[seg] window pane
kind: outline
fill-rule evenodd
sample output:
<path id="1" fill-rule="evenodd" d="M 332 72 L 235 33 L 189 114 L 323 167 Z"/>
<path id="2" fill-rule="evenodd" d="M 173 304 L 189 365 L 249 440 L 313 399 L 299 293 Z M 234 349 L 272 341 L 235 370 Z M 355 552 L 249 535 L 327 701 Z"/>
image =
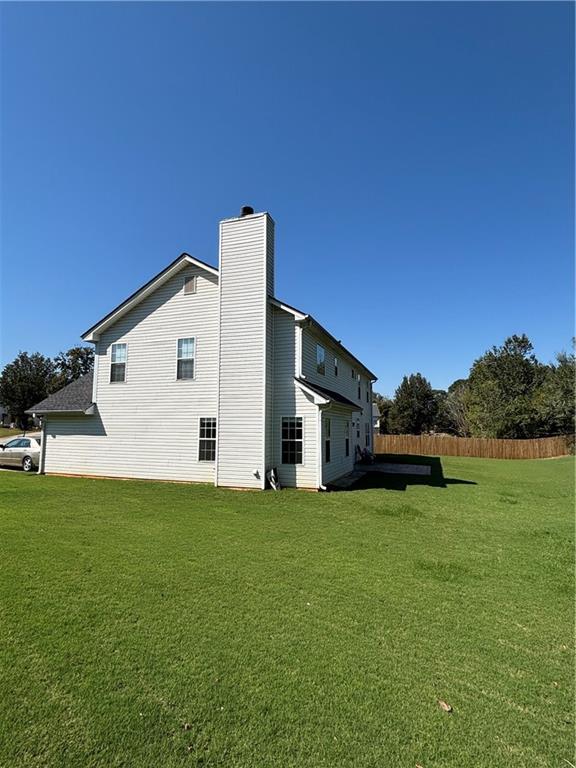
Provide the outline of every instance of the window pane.
<path id="1" fill-rule="evenodd" d="M 321 345 L 317 345 L 316 347 L 317 367 L 317 371 L 322 374 L 326 373 L 325 372 L 325 350 Z"/>
<path id="2" fill-rule="evenodd" d="M 178 352 L 177 357 L 180 359 L 192 359 L 194 356 L 194 338 L 189 338 L 185 339 L 178 339 Z"/>
<path id="3" fill-rule="evenodd" d="M 191 294 L 196 292 L 196 276 L 186 276 L 184 283 L 184 294 Z"/>
<path id="4" fill-rule="evenodd" d="M 194 360 L 182 359 L 184 360 L 178 360 L 177 365 L 177 379 L 194 379 Z"/>
<path id="5" fill-rule="evenodd" d="M 125 363 L 111 363 L 110 382 L 125 382 Z"/>
<path id="6" fill-rule="evenodd" d="M 111 363 L 126 363 L 126 357 L 127 345 L 124 343 L 120 344 L 113 344 L 111 351 Z"/>

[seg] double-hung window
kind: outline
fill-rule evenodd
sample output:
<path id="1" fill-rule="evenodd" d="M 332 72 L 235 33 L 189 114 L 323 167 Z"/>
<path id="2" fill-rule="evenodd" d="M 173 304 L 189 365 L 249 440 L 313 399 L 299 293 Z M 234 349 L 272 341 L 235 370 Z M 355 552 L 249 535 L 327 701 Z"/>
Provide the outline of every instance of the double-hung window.
<path id="1" fill-rule="evenodd" d="M 361 398 L 361 379 L 360 374 L 358 374 L 357 379 L 357 384 L 358 392 L 357 392 L 359 401 Z"/>
<path id="2" fill-rule="evenodd" d="M 212 417 L 208 418 L 200 417 L 199 434 L 199 453 L 198 457 L 200 461 L 214 462 L 216 457 L 217 419 Z"/>
<path id="3" fill-rule="evenodd" d="M 337 377 L 338 377 L 338 370 L 339 362 L 337 357 L 334 357 L 334 376 Z"/>
<path id="4" fill-rule="evenodd" d="M 345 456 L 349 458 L 350 448 L 350 422 L 347 420 L 345 423 Z"/>
<path id="5" fill-rule="evenodd" d="M 370 426 L 369 422 L 365 422 L 365 442 L 366 448 L 370 448 Z"/>
<path id="6" fill-rule="evenodd" d="M 316 352 L 317 372 L 322 375 L 325 375 L 325 348 L 318 344 L 316 346 Z"/>
<path id="7" fill-rule="evenodd" d="M 303 464 L 303 430 L 302 417 L 282 417 L 282 464 Z"/>
<path id="8" fill-rule="evenodd" d="M 330 463 L 331 459 L 331 418 L 324 418 L 324 434 L 325 456 L 325 463 Z"/>
<path id="9" fill-rule="evenodd" d="M 182 380 L 189 379 L 193 379 L 195 374 L 195 338 L 183 338 L 178 340 L 177 349 L 177 379 Z"/>
<path id="10" fill-rule="evenodd" d="M 112 383 L 125 382 L 126 378 L 127 345 L 126 343 L 125 343 L 112 344 L 111 351 L 110 382 Z"/>

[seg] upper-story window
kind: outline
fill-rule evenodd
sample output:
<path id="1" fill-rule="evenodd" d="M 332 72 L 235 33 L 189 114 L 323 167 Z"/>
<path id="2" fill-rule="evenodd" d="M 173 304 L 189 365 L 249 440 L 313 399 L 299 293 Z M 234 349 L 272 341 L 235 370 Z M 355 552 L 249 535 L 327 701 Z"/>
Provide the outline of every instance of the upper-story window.
<path id="1" fill-rule="evenodd" d="M 353 368 L 352 367 L 351 372 L 352 379 L 355 379 L 356 377 L 355 369 Z"/>
<path id="2" fill-rule="evenodd" d="M 358 374 L 357 378 L 357 382 L 358 398 L 360 401 L 361 397 L 361 378 L 359 374 Z"/>
<path id="3" fill-rule="evenodd" d="M 334 376 L 337 377 L 338 377 L 339 367 L 339 361 L 337 357 L 334 357 Z"/>
<path id="4" fill-rule="evenodd" d="M 125 382 L 126 378 L 127 345 L 126 343 L 125 343 L 112 344 L 111 351 L 110 382 L 112 383 Z"/>
<path id="5" fill-rule="evenodd" d="M 325 348 L 318 344 L 316 346 L 316 358 L 317 372 L 322 375 L 325 375 Z"/>
<path id="6" fill-rule="evenodd" d="M 195 338 L 182 338 L 178 339 L 177 352 L 177 379 L 181 380 L 186 379 L 193 379 L 195 374 Z"/>
<path id="7" fill-rule="evenodd" d="M 184 278 L 184 294 L 195 294 L 197 289 L 197 277 L 194 275 L 189 275 Z"/>

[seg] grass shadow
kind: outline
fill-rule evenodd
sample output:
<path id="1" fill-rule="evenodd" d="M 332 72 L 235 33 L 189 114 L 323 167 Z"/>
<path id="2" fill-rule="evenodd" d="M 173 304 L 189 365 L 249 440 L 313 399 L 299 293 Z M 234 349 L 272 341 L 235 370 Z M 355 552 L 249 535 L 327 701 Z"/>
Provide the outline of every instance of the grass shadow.
<path id="1" fill-rule="evenodd" d="M 430 474 L 414 474 L 404 473 L 395 474 L 387 472 L 369 471 L 347 490 L 381 489 L 403 491 L 410 485 L 423 485 L 442 488 L 457 484 L 476 485 L 475 481 L 464 480 L 445 477 L 441 461 L 439 457 L 415 455 L 387 454 L 377 454 L 375 463 L 399 464 L 425 466 L 430 466 Z"/>

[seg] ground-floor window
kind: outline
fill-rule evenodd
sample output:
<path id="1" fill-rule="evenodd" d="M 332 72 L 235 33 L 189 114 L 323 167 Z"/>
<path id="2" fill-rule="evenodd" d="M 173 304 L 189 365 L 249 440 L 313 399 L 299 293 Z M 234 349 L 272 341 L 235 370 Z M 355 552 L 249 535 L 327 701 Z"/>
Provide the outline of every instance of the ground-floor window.
<path id="1" fill-rule="evenodd" d="M 346 420 L 345 425 L 345 456 L 349 458 L 350 444 L 350 422 Z"/>
<path id="2" fill-rule="evenodd" d="M 217 422 L 216 418 L 211 417 L 209 418 L 200 418 L 199 439 L 199 461 L 203 461 L 214 462 L 216 457 L 216 448 Z"/>
<path id="3" fill-rule="evenodd" d="M 370 424 L 367 422 L 365 422 L 365 442 L 366 448 L 370 448 Z"/>
<path id="4" fill-rule="evenodd" d="M 282 417 L 282 464 L 303 464 L 303 432 L 302 417 Z"/>
<path id="5" fill-rule="evenodd" d="M 331 418 L 324 418 L 324 436 L 325 458 L 325 463 L 330 463 L 331 459 Z"/>

